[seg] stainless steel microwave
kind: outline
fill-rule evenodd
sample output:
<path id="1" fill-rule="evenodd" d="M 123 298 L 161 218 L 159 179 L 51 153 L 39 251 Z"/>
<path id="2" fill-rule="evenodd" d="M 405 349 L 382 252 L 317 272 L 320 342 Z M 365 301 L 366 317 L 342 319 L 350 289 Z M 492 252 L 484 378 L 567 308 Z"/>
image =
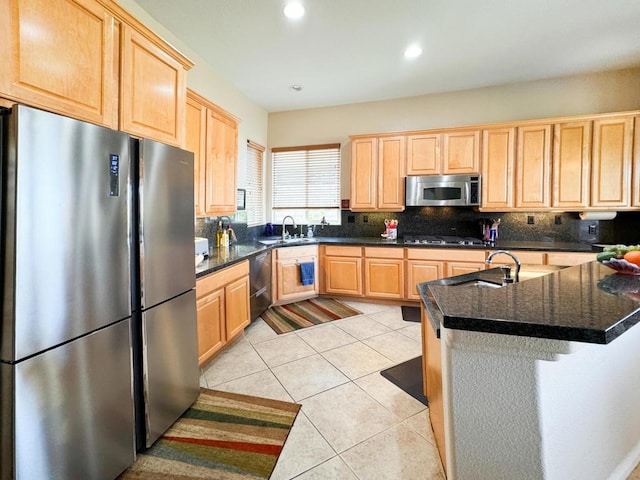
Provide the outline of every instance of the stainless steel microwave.
<path id="1" fill-rule="evenodd" d="M 481 195 L 481 179 L 479 175 L 434 175 L 430 176 L 407 176 L 405 182 L 406 201 L 405 206 L 475 206 L 480 205 Z"/>

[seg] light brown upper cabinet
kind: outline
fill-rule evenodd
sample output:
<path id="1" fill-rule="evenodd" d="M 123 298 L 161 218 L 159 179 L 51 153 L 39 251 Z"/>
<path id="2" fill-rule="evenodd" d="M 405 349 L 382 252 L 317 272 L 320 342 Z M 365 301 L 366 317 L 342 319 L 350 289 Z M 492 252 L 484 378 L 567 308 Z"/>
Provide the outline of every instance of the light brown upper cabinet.
<path id="1" fill-rule="evenodd" d="M 442 133 L 424 133 L 424 134 L 407 135 L 407 175 L 431 175 L 440 174 L 442 167 L 441 147 L 442 141 Z"/>
<path id="2" fill-rule="evenodd" d="M 4 61 L 0 73 L 0 95 L 20 102 L 116 129 L 118 125 L 118 75 L 120 23 L 98 2 L 91 0 L 3 0 L 0 4 L 0 56 Z"/>
<path id="3" fill-rule="evenodd" d="M 591 181 L 591 199 L 590 206 L 595 207 L 626 207 L 630 205 L 631 190 L 633 131 L 633 117 L 628 116 L 598 119 L 593 122 L 593 143 Z"/>
<path id="4" fill-rule="evenodd" d="M 376 209 L 377 205 L 377 146 L 378 140 L 372 136 L 371 138 L 364 138 L 352 139 L 351 191 L 350 205 L 350 209 L 354 211 L 371 211 Z"/>
<path id="5" fill-rule="evenodd" d="M 121 130 L 139 136 L 157 140 L 182 147 L 184 143 L 186 96 L 186 67 L 172 56 L 165 46 L 157 43 L 127 25 L 123 25 L 122 62 L 122 77 L 120 97 L 120 122 Z"/>
<path id="6" fill-rule="evenodd" d="M 587 121 L 562 123 L 554 125 L 553 178 L 552 208 L 568 210 L 582 209 L 588 207 L 589 201 L 589 175 L 590 171 L 592 122 Z"/>
<path id="7" fill-rule="evenodd" d="M 496 128 L 483 130 L 482 145 L 482 208 L 499 210 L 512 209 L 514 205 L 514 169 L 516 128 Z"/>
<path id="8" fill-rule="evenodd" d="M 640 117 L 635 117 L 634 122 L 635 122 L 634 137 L 633 162 L 632 205 L 633 206 L 640 207 Z"/>
<path id="9" fill-rule="evenodd" d="M 194 189 L 196 217 L 201 217 L 235 213 L 237 206 L 237 142 L 238 120 L 232 115 L 226 112 L 195 92 L 188 89 L 186 107 L 186 134 L 185 149 L 194 152 Z"/>
<path id="10" fill-rule="evenodd" d="M 550 207 L 550 181 L 551 161 L 552 127 L 549 123 L 548 124 L 534 125 L 521 126 L 517 128 L 516 179 L 515 208 L 534 210 L 546 209 Z"/>
<path id="11" fill-rule="evenodd" d="M 0 57 L 6 61 L 0 72 L 0 95 L 11 100 L 144 137 L 182 146 L 184 140 L 186 73 L 194 64 L 111 0 L 5 0 L 0 3 Z"/>
<path id="12" fill-rule="evenodd" d="M 480 173 L 480 136 L 481 132 L 478 128 L 477 130 L 470 130 L 446 132 L 443 133 L 443 150 L 444 160 L 442 173 L 447 174 L 475 174 Z"/>
<path id="13" fill-rule="evenodd" d="M 393 211 L 399 211 L 404 210 L 405 196 L 405 185 L 404 181 L 406 158 L 406 140 L 404 136 L 397 136 L 393 137 L 384 137 L 379 139 L 378 146 L 379 150 L 378 161 L 378 210 Z"/>
<path id="14" fill-rule="evenodd" d="M 406 156 L 406 141 L 404 136 L 352 138 L 351 194 L 350 209 L 354 211 L 404 211 L 404 183 Z"/>
<path id="15" fill-rule="evenodd" d="M 204 207 L 205 203 L 205 164 L 204 165 L 206 142 L 206 135 L 202 132 L 206 132 L 207 109 L 205 105 L 198 100 L 193 92 L 188 91 L 187 95 L 186 114 L 186 122 L 185 149 L 194 153 L 194 209 L 196 217 L 204 216 L 205 211 Z"/>

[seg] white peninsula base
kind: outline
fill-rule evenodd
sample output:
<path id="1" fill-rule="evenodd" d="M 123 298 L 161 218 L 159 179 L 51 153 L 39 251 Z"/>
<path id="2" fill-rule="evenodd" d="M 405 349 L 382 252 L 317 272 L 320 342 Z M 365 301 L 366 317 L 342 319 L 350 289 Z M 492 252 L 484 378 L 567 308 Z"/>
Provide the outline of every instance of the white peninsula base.
<path id="1" fill-rule="evenodd" d="M 534 480 L 625 480 L 640 459 L 640 325 L 636 325 L 608 345 L 592 344 L 446 329 L 441 328 L 444 409 L 446 438 L 447 476 L 450 480 Z"/>

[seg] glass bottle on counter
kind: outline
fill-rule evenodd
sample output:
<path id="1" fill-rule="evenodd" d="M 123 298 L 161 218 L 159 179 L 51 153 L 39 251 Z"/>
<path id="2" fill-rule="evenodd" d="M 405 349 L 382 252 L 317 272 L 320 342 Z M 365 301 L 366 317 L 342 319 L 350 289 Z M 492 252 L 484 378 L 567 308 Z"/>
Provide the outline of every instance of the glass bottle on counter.
<path id="1" fill-rule="evenodd" d="M 219 247 L 218 248 L 223 246 L 223 230 L 222 221 L 218 221 L 216 232 L 216 247 Z"/>

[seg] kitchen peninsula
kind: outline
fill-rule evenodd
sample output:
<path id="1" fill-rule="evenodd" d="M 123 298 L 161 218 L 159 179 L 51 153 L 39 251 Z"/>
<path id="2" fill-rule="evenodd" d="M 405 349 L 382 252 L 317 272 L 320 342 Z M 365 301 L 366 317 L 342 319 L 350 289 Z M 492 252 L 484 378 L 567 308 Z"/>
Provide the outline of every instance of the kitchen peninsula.
<path id="1" fill-rule="evenodd" d="M 423 283 L 419 288 L 423 303 L 423 330 L 433 363 L 433 352 L 440 350 L 440 364 L 427 366 L 427 391 L 436 392 L 430 414 L 439 447 L 450 479 L 625 479 L 640 459 L 640 326 L 640 278 L 619 275 L 595 261 L 567 268 L 522 265 L 521 282 L 500 287 L 501 272 L 499 268 Z"/>

